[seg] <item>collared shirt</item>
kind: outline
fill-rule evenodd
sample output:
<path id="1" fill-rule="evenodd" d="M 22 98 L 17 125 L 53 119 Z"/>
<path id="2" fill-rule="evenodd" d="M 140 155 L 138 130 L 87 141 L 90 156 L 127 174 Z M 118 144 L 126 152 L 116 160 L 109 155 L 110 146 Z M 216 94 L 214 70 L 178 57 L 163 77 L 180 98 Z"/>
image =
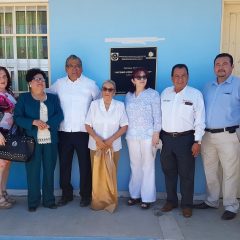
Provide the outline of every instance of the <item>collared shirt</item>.
<path id="1" fill-rule="evenodd" d="M 160 132 L 161 128 L 161 124 L 160 101 L 160 97 L 158 92 L 150 88 L 148 88 L 142 92 L 137 96 L 133 93 L 127 93 L 125 100 L 126 110 L 129 120 L 129 124 L 126 136 L 127 139 L 147 139 L 152 138 L 154 132 Z"/>
<path id="2" fill-rule="evenodd" d="M 90 105 L 92 101 L 98 97 L 100 92 L 97 86 L 94 81 L 86 77 L 82 74 L 76 81 L 72 81 L 67 77 L 59 79 L 50 87 L 50 91 L 57 94 L 59 97 L 61 105 L 64 115 L 64 119 L 60 125 L 60 131 L 71 132 L 86 132 L 85 125 L 85 119 Z"/>
<path id="3" fill-rule="evenodd" d="M 203 92 L 206 109 L 206 124 L 207 128 L 213 128 L 211 129 L 219 128 L 223 128 L 238 125 L 240 124 L 240 78 L 231 75 L 228 79 L 222 83 L 218 85 L 217 81 L 212 82 L 206 86 Z"/>
<path id="4" fill-rule="evenodd" d="M 192 87 L 186 86 L 183 90 L 177 93 L 175 92 L 174 87 L 169 87 L 164 90 L 161 95 L 162 124 L 162 129 L 167 132 L 182 132 L 191 130 L 195 130 L 195 141 L 200 141 L 204 133 L 205 125 L 205 113 L 203 97 L 200 91 Z"/>
<path id="5" fill-rule="evenodd" d="M 97 135 L 103 138 L 104 140 L 109 138 L 110 137 L 118 131 L 120 127 L 127 126 L 128 124 L 128 120 L 125 109 L 124 105 L 122 102 L 112 99 L 111 103 L 109 107 L 108 111 L 106 110 L 103 99 L 102 98 L 92 102 L 85 121 L 86 124 L 91 126 Z M 121 137 L 120 137 L 113 142 L 113 151 L 119 151 L 122 147 L 121 141 Z M 89 142 L 88 147 L 92 150 L 96 150 L 96 142 L 91 136 L 89 138 Z"/>

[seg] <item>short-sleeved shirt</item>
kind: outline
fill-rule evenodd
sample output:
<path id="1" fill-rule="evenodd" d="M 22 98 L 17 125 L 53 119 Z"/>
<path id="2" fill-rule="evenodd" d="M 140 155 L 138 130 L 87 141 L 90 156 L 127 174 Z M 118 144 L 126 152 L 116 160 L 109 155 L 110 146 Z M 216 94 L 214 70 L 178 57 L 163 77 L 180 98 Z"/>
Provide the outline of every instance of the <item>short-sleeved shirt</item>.
<path id="1" fill-rule="evenodd" d="M 60 102 L 64 115 L 64 119 L 60 125 L 60 131 L 71 132 L 86 132 L 85 125 L 84 126 L 86 116 L 90 105 L 92 101 L 98 97 L 100 93 L 99 89 L 93 80 L 86 77 L 82 74 L 76 81 L 72 81 L 67 77 L 62 78 L 58 80 L 50 87 L 49 91 L 57 94 L 60 100 Z"/>
<path id="2" fill-rule="evenodd" d="M 239 78 L 232 75 L 222 83 L 218 84 L 216 80 L 208 84 L 204 89 L 203 94 L 205 103 L 206 111 L 206 124 L 207 128 L 222 128 L 240 125 L 240 78 Z"/>
<path id="3" fill-rule="evenodd" d="M 128 120 L 125 109 L 124 105 L 122 102 L 112 99 L 111 103 L 109 107 L 108 111 L 106 110 L 103 99 L 102 98 L 92 102 L 85 121 L 85 124 L 90 125 L 96 133 L 96 134 L 104 139 L 108 139 L 110 137 L 118 131 L 120 127 L 127 126 L 128 124 Z M 113 142 L 113 151 L 119 151 L 122 147 L 121 141 L 121 137 L 120 137 Z M 94 139 L 90 136 L 89 138 L 89 142 L 88 147 L 92 150 L 96 150 L 96 143 Z"/>

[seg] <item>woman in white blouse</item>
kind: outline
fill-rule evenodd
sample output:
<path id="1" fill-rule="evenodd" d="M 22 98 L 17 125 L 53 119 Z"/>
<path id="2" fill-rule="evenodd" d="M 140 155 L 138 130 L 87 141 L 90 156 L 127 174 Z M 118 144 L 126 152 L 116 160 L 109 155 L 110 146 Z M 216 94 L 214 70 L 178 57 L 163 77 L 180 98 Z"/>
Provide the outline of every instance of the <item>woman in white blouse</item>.
<path id="1" fill-rule="evenodd" d="M 131 172 L 129 187 L 130 197 L 128 201 L 128 205 L 131 206 L 141 202 L 141 209 L 148 209 L 153 201 L 154 203 L 156 199 L 155 174 L 155 153 L 154 149 L 159 142 L 159 133 L 161 129 L 160 101 L 160 97 L 158 92 L 150 88 L 147 80 L 148 72 L 145 68 L 138 68 L 133 71 L 132 78 L 132 87 L 127 94 L 125 99 L 126 109 L 129 121 L 129 125 L 126 137 L 129 151 Z"/>
<path id="2" fill-rule="evenodd" d="M 100 149 L 104 150 L 109 148 L 113 150 L 113 160 L 116 167 L 114 168 L 116 171 L 118 161 L 120 156 L 119 152 L 122 147 L 121 140 L 121 136 L 126 132 L 128 125 L 128 121 L 124 105 L 122 102 L 112 99 L 116 91 L 116 87 L 115 82 L 111 80 L 108 80 L 103 83 L 102 90 L 102 98 L 92 102 L 85 121 L 85 126 L 90 136 L 88 146 L 90 150 L 91 159 L 93 168 L 94 162 L 94 158 L 96 151 Z M 95 174 L 93 169 L 93 175 Z M 111 209 L 112 212 L 115 209 Z"/>

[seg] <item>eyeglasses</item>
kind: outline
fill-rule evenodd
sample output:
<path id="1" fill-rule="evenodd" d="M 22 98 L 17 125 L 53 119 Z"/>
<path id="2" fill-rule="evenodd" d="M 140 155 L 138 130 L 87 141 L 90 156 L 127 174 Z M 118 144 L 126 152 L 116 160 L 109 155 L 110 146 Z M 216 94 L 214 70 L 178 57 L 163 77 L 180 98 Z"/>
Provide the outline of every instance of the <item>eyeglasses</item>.
<path id="1" fill-rule="evenodd" d="M 2 75 L 4 76 L 0 77 L 0 79 L 7 80 L 8 79 L 6 75 Z"/>
<path id="2" fill-rule="evenodd" d="M 68 68 L 75 69 L 80 69 L 81 67 L 81 65 L 72 65 L 71 64 L 67 65 Z"/>
<path id="3" fill-rule="evenodd" d="M 37 77 L 32 79 L 32 80 L 39 82 L 45 82 L 46 80 L 42 77 Z"/>
<path id="4" fill-rule="evenodd" d="M 147 79 L 146 75 L 142 75 L 144 76 L 135 76 L 134 78 L 138 80 L 142 80 L 140 79 L 146 80 Z"/>
<path id="5" fill-rule="evenodd" d="M 104 87 L 103 86 L 102 91 L 107 92 L 108 92 L 112 93 L 115 89 L 114 88 L 110 88 Z"/>

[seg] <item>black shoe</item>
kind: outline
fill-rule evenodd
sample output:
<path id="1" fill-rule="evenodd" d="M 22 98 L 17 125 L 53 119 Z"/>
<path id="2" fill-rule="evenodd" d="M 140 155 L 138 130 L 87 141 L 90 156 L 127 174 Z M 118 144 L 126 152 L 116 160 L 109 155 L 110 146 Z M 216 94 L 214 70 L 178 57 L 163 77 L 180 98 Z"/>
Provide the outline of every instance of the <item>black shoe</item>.
<path id="1" fill-rule="evenodd" d="M 80 203 L 80 207 L 85 207 L 91 204 L 89 203 L 91 202 L 90 199 L 81 199 Z"/>
<path id="2" fill-rule="evenodd" d="M 37 207 L 29 207 L 28 210 L 30 212 L 35 212 L 37 209 Z"/>
<path id="3" fill-rule="evenodd" d="M 53 204 L 52 204 L 48 206 L 43 206 L 46 208 L 52 209 L 56 209 L 58 207 L 55 203 Z"/>
<path id="4" fill-rule="evenodd" d="M 69 202 L 73 200 L 73 197 L 67 197 L 69 198 L 62 196 L 60 200 L 58 201 L 57 206 L 62 207 L 60 206 L 64 206 Z"/>
<path id="5" fill-rule="evenodd" d="M 221 219 L 226 220 L 231 220 L 235 218 L 236 217 L 236 213 L 226 210 L 225 210 L 221 218 Z"/>
<path id="6" fill-rule="evenodd" d="M 150 202 L 141 202 L 141 206 L 140 204 L 141 208 L 141 209 L 146 210 L 150 208 L 151 204 Z"/>
<path id="7" fill-rule="evenodd" d="M 193 208 L 198 209 L 204 209 L 215 208 L 213 207 L 208 205 L 204 202 L 203 202 L 199 204 L 195 204 L 194 203 Z"/>
<path id="8" fill-rule="evenodd" d="M 137 205 L 135 204 L 141 203 L 141 198 L 129 198 L 127 202 L 127 205 L 130 206 Z"/>

